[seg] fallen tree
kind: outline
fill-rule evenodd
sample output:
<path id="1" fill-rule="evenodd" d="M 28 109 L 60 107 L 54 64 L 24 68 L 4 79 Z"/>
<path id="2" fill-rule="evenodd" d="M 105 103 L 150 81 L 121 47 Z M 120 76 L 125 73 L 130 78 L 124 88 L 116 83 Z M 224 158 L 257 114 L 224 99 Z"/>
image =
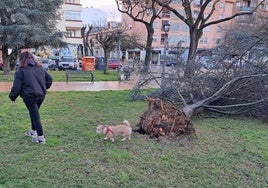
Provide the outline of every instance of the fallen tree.
<path id="1" fill-rule="evenodd" d="M 206 111 L 212 112 L 218 114 L 239 115 L 243 115 L 256 117 L 260 117 L 265 120 L 267 120 L 268 114 L 268 74 L 257 74 L 253 75 L 249 75 L 236 77 L 225 83 L 215 92 L 209 96 L 205 97 L 209 92 L 204 92 L 201 99 L 196 101 L 192 95 L 187 99 L 185 98 L 186 94 L 182 88 L 182 84 L 180 84 L 180 90 L 173 91 L 168 92 L 170 95 L 174 95 L 174 91 L 181 100 L 172 101 L 166 96 L 167 88 L 165 88 L 165 92 L 162 91 L 163 88 L 155 92 L 149 94 L 148 101 L 148 109 L 140 116 L 140 120 L 137 132 L 150 135 L 152 137 L 156 137 L 168 135 L 173 135 L 177 136 L 182 135 L 195 135 L 195 130 L 194 126 L 191 122 L 191 118 Z M 148 79 L 138 82 L 140 85 L 136 87 L 135 94 L 137 95 L 138 88 L 140 89 L 144 84 L 148 83 Z M 149 79 L 153 79 L 152 75 Z"/>
<path id="2" fill-rule="evenodd" d="M 170 109 L 162 111 L 162 107 L 155 110 L 151 109 L 149 99 L 149 107 L 146 112 L 142 115 L 138 126 L 147 134 L 156 136 L 167 135 L 171 133 L 177 134 L 172 127 L 175 114 L 180 116 L 185 121 L 179 120 L 177 122 L 189 122 L 193 116 L 214 117 L 220 115 L 243 116 L 262 119 L 264 122 L 268 122 L 268 68 L 267 43 L 268 39 L 267 30 L 267 16 L 261 15 L 253 19 L 259 20 L 253 25 L 247 24 L 242 28 L 240 24 L 234 29 L 229 31 L 220 45 L 211 51 L 207 51 L 199 57 L 196 57 L 193 63 L 193 74 L 189 77 L 185 77 L 184 74 L 187 70 L 182 61 L 179 66 L 171 67 L 168 71 L 156 74 L 149 71 L 148 75 L 143 74 L 131 93 L 132 99 L 136 99 L 150 97 L 157 101 L 161 98 L 164 107 Z M 160 89 L 145 94 L 143 88 L 152 81 L 158 83 Z M 174 123 L 180 130 L 180 123 Z M 187 134 L 186 130 L 178 133 Z M 165 115 L 167 110 L 170 115 Z M 166 107 L 172 104 L 172 108 Z"/>

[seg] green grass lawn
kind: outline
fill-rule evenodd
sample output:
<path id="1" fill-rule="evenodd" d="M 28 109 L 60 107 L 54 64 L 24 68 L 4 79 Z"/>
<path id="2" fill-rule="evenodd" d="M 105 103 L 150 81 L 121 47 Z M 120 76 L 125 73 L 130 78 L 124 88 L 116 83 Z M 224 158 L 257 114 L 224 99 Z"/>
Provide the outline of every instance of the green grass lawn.
<path id="1" fill-rule="evenodd" d="M 104 74 L 104 71 L 100 70 L 95 70 L 94 73 L 94 81 L 117 81 L 118 79 L 117 70 L 109 70 L 109 74 Z M 65 71 L 49 71 L 49 74 L 51 74 L 55 82 L 65 82 L 66 80 L 66 76 Z M 14 72 L 16 71 L 12 71 L 9 75 L 4 75 L 2 70 L 1 72 L 0 70 L 0 82 L 12 82 L 14 79 Z M 80 78 L 72 78 L 68 81 L 89 81 L 90 75 L 87 79 L 86 77 Z"/>
<path id="2" fill-rule="evenodd" d="M 156 187 L 214 187 L 268 187 L 268 125 L 257 120 L 246 118 L 230 118 L 224 117 L 209 119 L 194 119 L 193 122 L 196 128 L 197 138 L 191 138 L 183 137 L 177 141 L 165 139 L 158 140 L 149 138 L 149 136 L 134 133 L 130 141 L 121 142 L 118 138 L 114 143 L 103 140 L 104 135 L 95 134 L 96 120 L 100 121 L 106 124 L 113 123 L 120 123 L 126 118 L 134 129 L 139 120 L 139 116 L 147 109 L 147 101 L 129 101 L 128 91 L 105 91 L 103 92 L 58 92 L 48 93 L 47 97 L 41 108 L 42 121 L 47 141 L 45 145 L 34 144 L 24 134 L 30 127 L 28 113 L 21 99 L 18 99 L 13 106 L 8 98 L 8 93 L 0 93 L 1 112 L 0 121 L 0 187 L 45 187 L 95 187 L 100 188 L 137 187 L 141 188 Z"/>

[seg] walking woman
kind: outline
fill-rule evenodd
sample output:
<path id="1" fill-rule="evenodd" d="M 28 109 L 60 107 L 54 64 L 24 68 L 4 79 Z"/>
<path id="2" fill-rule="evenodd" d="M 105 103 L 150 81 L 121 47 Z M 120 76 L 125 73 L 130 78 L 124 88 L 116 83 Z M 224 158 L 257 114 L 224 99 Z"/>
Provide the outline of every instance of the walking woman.
<path id="1" fill-rule="evenodd" d="M 31 53 L 26 51 L 19 54 L 19 61 L 20 65 L 18 70 L 16 71 L 13 84 L 9 97 L 11 101 L 15 102 L 15 101 L 19 95 L 22 98 L 29 112 L 31 123 L 31 130 L 27 131 L 25 135 L 33 138 L 32 141 L 36 143 L 40 143 L 44 144 L 46 141 L 44 135 L 39 112 L 39 109 L 43 101 L 44 101 L 47 90 L 51 87 L 52 83 L 52 78 L 46 71 L 42 69 L 42 65 L 39 62 L 35 61 Z"/>

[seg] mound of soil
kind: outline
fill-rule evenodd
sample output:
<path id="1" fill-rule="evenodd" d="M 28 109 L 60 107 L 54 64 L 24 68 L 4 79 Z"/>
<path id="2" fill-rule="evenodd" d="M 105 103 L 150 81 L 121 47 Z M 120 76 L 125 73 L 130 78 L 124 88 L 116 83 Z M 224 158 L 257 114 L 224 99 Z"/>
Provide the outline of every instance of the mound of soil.
<path id="1" fill-rule="evenodd" d="M 173 105 L 167 102 L 165 102 L 158 98 L 148 98 L 149 103 L 148 105 L 148 109 L 141 115 L 140 116 L 140 121 L 137 126 L 138 126 L 138 130 L 135 131 L 137 132 L 149 135 L 152 137 L 156 137 L 170 135 L 177 135 L 175 136 L 184 135 L 195 135 L 195 129 L 193 125 L 190 120 L 186 118 L 186 116 Z"/>

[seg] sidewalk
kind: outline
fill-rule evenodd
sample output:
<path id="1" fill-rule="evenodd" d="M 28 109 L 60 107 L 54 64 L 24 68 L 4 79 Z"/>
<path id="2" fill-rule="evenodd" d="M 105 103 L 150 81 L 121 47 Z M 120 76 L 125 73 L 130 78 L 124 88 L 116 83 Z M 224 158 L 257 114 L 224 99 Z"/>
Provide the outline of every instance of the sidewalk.
<path id="1" fill-rule="evenodd" d="M 131 76 L 131 80 L 129 81 L 108 81 L 88 82 L 53 82 L 52 87 L 47 91 L 94 91 L 115 90 L 129 90 L 133 88 L 136 84 L 137 80 L 139 79 L 139 75 L 132 74 Z M 11 89 L 13 83 L 11 82 L 0 82 L 0 92 L 9 92 Z M 155 72 L 159 72 L 161 68 L 161 66 L 153 66 L 152 65 L 151 70 Z M 159 86 L 157 83 L 153 82 L 148 85 L 148 88 L 158 88 Z"/>
<path id="2" fill-rule="evenodd" d="M 132 81 L 120 81 L 122 82 L 114 81 L 109 81 L 89 82 L 53 82 L 52 87 L 47 91 L 95 91 L 114 90 L 129 90 L 133 88 L 135 86 L 136 82 L 135 80 L 130 80 Z M 11 82 L 0 82 L 0 92 L 9 92 L 11 89 L 13 83 Z M 156 88 L 157 84 L 152 83 L 149 87 Z"/>

